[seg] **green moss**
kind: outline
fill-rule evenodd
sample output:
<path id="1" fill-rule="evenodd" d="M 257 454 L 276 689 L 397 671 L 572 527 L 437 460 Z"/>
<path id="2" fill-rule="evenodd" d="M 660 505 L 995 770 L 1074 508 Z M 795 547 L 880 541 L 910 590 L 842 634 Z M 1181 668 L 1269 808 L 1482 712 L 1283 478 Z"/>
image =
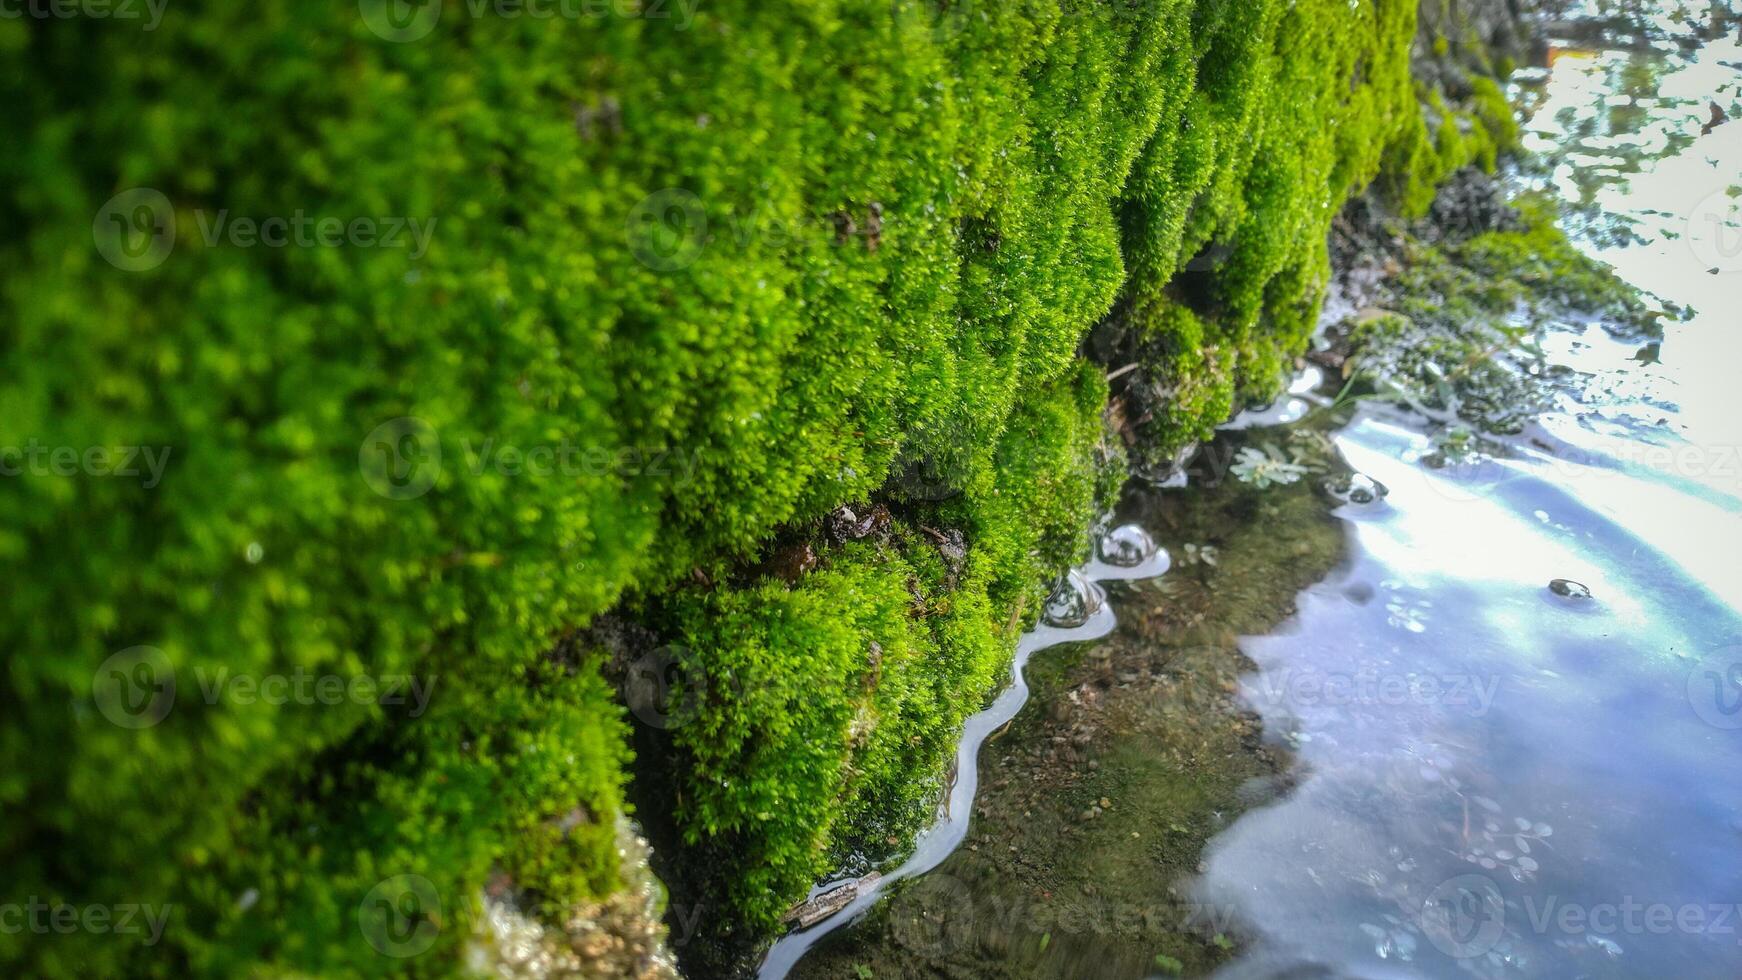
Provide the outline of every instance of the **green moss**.
<path id="1" fill-rule="evenodd" d="M 1402 272 L 1385 286 L 1380 300 L 1390 312 L 1357 320 L 1347 332 L 1356 373 L 1381 390 L 1492 433 L 1516 432 L 1548 403 L 1551 376 L 1539 343 L 1541 332 L 1554 324 L 1596 319 L 1618 335 L 1642 338 L 1659 335 L 1663 312 L 1653 309 L 1642 294 L 1615 276 L 1612 269 L 1582 253 L 1556 225 L 1553 202 L 1538 195 L 1516 200 L 1517 210 L 1502 228 L 1431 244 L 1409 236 L 1401 226 L 1388 233 L 1405 243 Z"/>
<path id="2" fill-rule="evenodd" d="M 1177 12 L 1168 24 L 1175 51 L 1158 80 L 1171 122 L 1164 122 L 1137 161 L 1124 193 L 1125 251 L 1130 271 L 1118 320 L 1120 356 L 1144 368 L 1130 386 L 1144 411 L 1138 426 L 1149 459 L 1165 458 L 1185 443 L 1203 438 L 1235 402 L 1273 395 L 1291 358 L 1305 347 L 1328 274 L 1326 239 L 1330 221 L 1350 195 L 1363 189 L 1385 168 L 1406 193 L 1419 197 L 1447 172 L 1438 161 L 1470 155 L 1456 127 L 1440 126 L 1442 146 L 1428 135 L 1408 73 L 1409 44 L 1415 28 L 1414 3 L 1389 1 L 1372 4 L 1205 1 Z"/>
<path id="3" fill-rule="evenodd" d="M 621 808 L 624 730 L 589 652 L 548 667 L 560 639 L 620 602 L 656 600 L 695 647 L 767 687 L 763 696 L 716 706 L 710 745 L 690 744 L 680 816 L 696 847 L 728 840 L 764 862 L 721 889 L 758 926 L 843 848 L 912 832 L 928 786 L 897 762 L 903 744 L 934 770 L 962 715 L 995 684 L 1037 584 L 1074 556 L 1097 487 L 1103 386 L 1078 345 L 1116 301 L 1136 328 L 1145 376 L 1181 397 L 1148 424 L 1154 445 L 1179 443 L 1270 386 L 1305 336 L 1325 274 L 1324 229 L 1345 195 L 1374 178 L 1386 146 L 1443 160 L 1419 126 L 1404 61 L 1414 8 L 1401 0 L 1145 0 L 1105 5 L 729 0 L 692 7 L 696 18 L 504 16 L 448 1 L 424 39 L 388 41 L 351 7 L 268 1 L 245 6 L 190 1 L 143 35 L 91 21 L 4 30 L 0 87 L 16 136 L 0 149 L 5 379 L 0 388 L 7 446 L 168 448 L 162 482 L 32 473 L 0 480 L 0 552 L 14 564 L 0 620 L 9 669 L 0 685 L 0 861 L 16 894 L 81 905 L 136 901 L 175 905 L 173 925 L 154 949 L 99 935 L 0 938 L 0 964 L 33 974 L 450 973 L 459 967 L 459 916 L 498 871 L 555 904 L 618 880 L 605 829 Z M 679 581 L 731 579 L 775 533 L 876 495 L 902 513 L 889 550 L 842 549 L 812 581 L 668 597 Z M 378 882 L 424 877 L 443 906 L 430 951 L 408 959 L 374 954 L 357 913 Z M 232 677 L 419 678 L 434 697 L 416 716 L 377 697 L 277 704 L 205 687 L 219 673 Z M 417 219 L 425 244 L 264 247 L 214 232 L 217 221 Z M 137 731 L 110 724 L 98 705 L 109 656 L 145 644 L 179 683 L 169 716 Z M 107 204 L 132 187 L 161 192 L 172 251 L 142 272 L 105 262 L 101 249 L 142 233 Z M 965 532 L 966 566 L 955 570 L 928 545 L 930 521 Z M 866 689 L 861 657 L 884 634 L 897 662 Z M 749 778 L 726 789 L 702 777 L 718 770 Z M 783 717 L 805 671 L 804 710 Z"/>
<path id="4" fill-rule="evenodd" d="M 887 544 L 855 542 L 822 551 L 820 569 L 792 583 L 767 579 L 741 587 L 681 594 L 667 613 L 672 632 L 691 655 L 693 715 L 671 731 L 672 757 L 654 763 L 678 774 L 672 800 L 693 866 L 712 871 L 694 890 L 724 898 L 730 914 L 705 924 L 717 936 L 743 923 L 765 930 L 824 873 L 849 862 L 897 850 L 921 826 L 935 799 L 963 719 L 986 702 L 1004 679 L 1018 632 L 1037 613 L 1047 575 L 1082 558 L 1082 529 L 1094 515 L 1098 491 L 1105 492 L 1101 415 L 1106 390 L 1097 370 L 1083 364 L 1063 383 L 1025 399 L 996 448 L 993 481 L 933 510 L 899 519 Z M 940 546 L 933 526 L 963 530 L 970 548 L 963 561 Z"/>

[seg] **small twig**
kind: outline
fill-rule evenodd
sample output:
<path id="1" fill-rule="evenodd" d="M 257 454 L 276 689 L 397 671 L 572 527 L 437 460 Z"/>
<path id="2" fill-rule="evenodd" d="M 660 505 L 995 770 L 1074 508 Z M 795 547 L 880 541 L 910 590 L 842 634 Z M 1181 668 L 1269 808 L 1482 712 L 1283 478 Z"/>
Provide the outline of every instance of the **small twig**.
<path id="1" fill-rule="evenodd" d="M 1128 373 L 1137 369 L 1139 365 L 1136 362 L 1126 365 L 1111 372 L 1106 375 L 1106 380 L 1110 382 Z"/>

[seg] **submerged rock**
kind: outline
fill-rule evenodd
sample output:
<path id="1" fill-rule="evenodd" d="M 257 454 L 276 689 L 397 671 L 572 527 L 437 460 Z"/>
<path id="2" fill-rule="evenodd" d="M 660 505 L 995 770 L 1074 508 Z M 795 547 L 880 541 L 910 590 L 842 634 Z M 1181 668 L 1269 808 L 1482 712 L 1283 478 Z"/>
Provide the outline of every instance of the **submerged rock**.
<path id="1" fill-rule="evenodd" d="M 806 929 L 835 914 L 855 900 L 862 892 L 876 884 L 881 878 L 880 874 L 874 872 L 862 878 L 847 882 L 796 905 L 783 917 L 783 921 L 799 929 Z"/>
<path id="2" fill-rule="evenodd" d="M 1334 498 L 1344 503 L 1369 504 L 1388 496 L 1389 490 L 1386 485 L 1361 473 L 1352 473 L 1326 482 L 1325 489 Z"/>
<path id="3" fill-rule="evenodd" d="M 538 902 L 502 876 L 482 897 L 484 914 L 469 944 L 467 961 L 476 973 L 514 980 L 578 977 L 629 980 L 680 980 L 667 943 L 667 929 L 662 919 L 664 892 L 648 867 L 649 847 L 629 820 L 619 817 L 617 826 L 621 868 L 621 889 L 603 899 L 556 905 Z"/>
<path id="4" fill-rule="evenodd" d="M 826 523 L 829 535 L 838 543 L 860 540 L 872 536 L 883 537 L 891 524 L 891 512 L 882 504 L 875 504 L 868 507 L 841 506 L 829 516 Z"/>
<path id="5" fill-rule="evenodd" d="M 1566 579 L 1552 579 L 1548 586 L 1549 590 L 1556 595 L 1573 600 L 1591 600 L 1594 596 L 1588 587 L 1578 582 Z"/>
<path id="6" fill-rule="evenodd" d="M 1072 569 L 1061 578 L 1046 602 L 1042 618 L 1046 624 L 1061 629 L 1074 629 L 1087 624 L 1093 615 L 1101 609 L 1105 600 L 1100 588 L 1089 581 L 1078 570 Z"/>

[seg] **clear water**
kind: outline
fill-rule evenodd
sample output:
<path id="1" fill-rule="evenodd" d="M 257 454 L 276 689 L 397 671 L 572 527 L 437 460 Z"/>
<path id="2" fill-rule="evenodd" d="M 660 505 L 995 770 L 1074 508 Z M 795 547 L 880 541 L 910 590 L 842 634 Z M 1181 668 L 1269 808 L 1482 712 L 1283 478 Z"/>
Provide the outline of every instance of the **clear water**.
<path id="1" fill-rule="evenodd" d="M 1287 798 L 1243 816 L 1213 841 L 1194 897 L 1236 918 L 1253 945 L 1223 972 L 1227 976 L 1732 978 L 1742 976 L 1742 275 L 1742 196 L 1742 120 L 1698 134 L 1712 100 L 1737 112 L 1742 53 L 1732 35 L 1691 54 L 1560 54 L 1528 127 L 1532 144 L 1556 162 L 1549 183 L 1592 208 L 1581 228 L 1590 248 L 1638 285 L 1700 312 L 1666 331 L 1659 364 L 1645 364 L 1593 324 L 1552 337 L 1555 358 L 1596 377 L 1520 440 L 1513 457 L 1436 471 L 1416 461 L 1430 449 L 1419 420 L 1367 407 L 1336 438 L 1348 461 L 1392 490 L 1382 502 L 1343 507 L 1352 549 L 1346 566 L 1301 597 L 1299 614 L 1277 634 L 1242 642 L 1260 671 L 1244 679 L 1244 694 L 1272 734 L 1297 748 L 1301 779 Z"/>

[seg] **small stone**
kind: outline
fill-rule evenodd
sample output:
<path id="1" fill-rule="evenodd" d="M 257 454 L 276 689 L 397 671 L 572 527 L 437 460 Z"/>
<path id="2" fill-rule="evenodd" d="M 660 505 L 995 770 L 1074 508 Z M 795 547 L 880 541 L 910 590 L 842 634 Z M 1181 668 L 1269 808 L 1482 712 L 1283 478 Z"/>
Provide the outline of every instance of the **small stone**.
<path id="1" fill-rule="evenodd" d="M 1099 805 L 1103 810 L 1112 808 L 1112 804 L 1109 798 L 1105 797 L 1101 797 L 1099 800 Z"/>
<path id="2" fill-rule="evenodd" d="M 1370 504 L 1389 495 L 1389 490 L 1384 484 L 1361 473 L 1353 473 L 1326 482 L 1326 491 L 1334 498 L 1344 503 L 1361 504 Z"/>
<path id="3" fill-rule="evenodd" d="M 1548 586 L 1551 592 L 1561 597 L 1577 600 L 1591 600 L 1593 596 L 1589 588 L 1581 583 L 1571 580 L 1558 578 L 1551 581 Z"/>

